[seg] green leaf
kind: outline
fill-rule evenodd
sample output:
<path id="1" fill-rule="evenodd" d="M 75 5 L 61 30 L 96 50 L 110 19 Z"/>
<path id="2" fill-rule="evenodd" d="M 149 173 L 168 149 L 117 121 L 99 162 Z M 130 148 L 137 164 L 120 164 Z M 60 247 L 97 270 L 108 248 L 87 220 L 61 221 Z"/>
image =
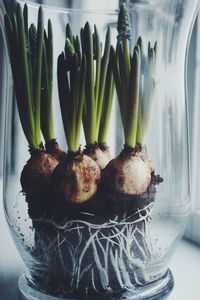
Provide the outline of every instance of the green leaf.
<path id="1" fill-rule="evenodd" d="M 37 30 L 34 24 L 31 24 L 30 28 L 29 29 L 29 37 L 30 43 L 31 59 L 32 70 L 34 73 L 36 61 L 37 49 Z"/>
<path id="2" fill-rule="evenodd" d="M 71 28 L 69 22 L 66 26 L 66 38 L 68 38 L 73 45 L 73 36 Z"/>
<path id="3" fill-rule="evenodd" d="M 123 52 L 123 48 L 121 43 L 119 43 L 117 48 L 118 60 L 119 70 L 121 78 L 121 93 L 120 106 L 121 110 L 122 120 L 124 126 L 124 130 L 126 130 L 126 123 L 128 107 L 128 99 L 130 74 L 129 73 L 129 77 L 126 73 L 124 57 Z"/>
<path id="4" fill-rule="evenodd" d="M 121 80 L 121 75 L 120 73 L 118 61 L 116 53 L 112 45 L 111 47 L 110 58 L 113 75 L 116 89 L 119 103 L 121 115 L 122 119 L 123 127 L 125 127 L 125 117 L 123 112 L 124 110 L 124 101 L 122 87 L 123 89 L 122 83 L 123 77 Z"/>
<path id="5" fill-rule="evenodd" d="M 68 107 L 68 111 L 71 111 L 71 115 L 69 115 L 69 117 L 71 121 L 71 126 L 70 130 L 72 131 L 73 140 L 74 144 L 74 148 L 76 148 L 76 132 L 77 118 L 76 120 L 78 108 L 79 103 L 79 99 L 80 79 L 80 73 L 78 67 L 78 58 L 76 54 L 77 53 L 75 53 L 72 58 L 72 66 L 70 72 L 70 96 L 71 100 L 70 105 L 72 107 Z M 75 150 L 71 150 L 75 152 L 79 149 Z"/>
<path id="6" fill-rule="evenodd" d="M 28 8 L 26 4 L 25 3 L 23 10 L 24 25 L 26 37 L 28 34 Z"/>
<path id="7" fill-rule="evenodd" d="M 94 72 L 93 51 L 93 42 L 91 30 L 89 23 L 87 22 L 82 32 L 83 50 L 86 57 L 87 66 L 86 77 L 85 98 L 86 96 L 87 117 L 87 126 L 86 143 L 89 144 L 94 144 L 97 140 L 96 118 L 96 107 L 95 103 L 94 84 Z"/>
<path id="8" fill-rule="evenodd" d="M 47 60 L 48 70 L 49 88 L 49 93 L 50 93 L 49 97 L 51 102 L 52 102 L 52 98 L 53 82 L 53 32 L 51 20 L 48 20 L 48 38 L 46 42 L 46 46 Z"/>
<path id="9" fill-rule="evenodd" d="M 108 65 L 110 53 L 111 38 L 110 27 L 108 27 L 106 36 L 104 52 L 103 57 L 101 63 L 101 69 L 100 78 L 99 91 L 97 107 L 97 121 L 96 125 L 97 127 L 97 131 L 99 131 L 100 122 L 102 111 L 103 100 L 105 85 L 106 76 Z"/>
<path id="10" fill-rule="evenodd" d="M 44 35 L 43 12 L 41 6 L 39 9 L 38 15 L 37 36 L 37 49 L 36 54 L 37 52 L 36 59 L 36 65 L 34 75 L 34 81 L 33 88 L 35 115 L 35 134 L 36 144 L 39 146 L 41 143 L 41 137 L 40 133 L 41 123 L 41 91 L 42 71 L 42 58 L 43 54 L 44 36 Z"/>
<path id="11" fill-rule="evenodd" d="M 33 112 L 32 101 L 32 94 L 30 81 L 28 60 L 27 56 L 26 41 L 26 37 L 25 32 L 24 23 L 21 6 L 18 3 L 17 8 L 17 24 L 18 28 L 19 46 L 20 51 L 19 52 L 19 57 L 21 68 L 21 74 L 23 85 L 24 92 L 23 105 L 23 109 L 24 113 L 26 110 L 27 120 L 27 125 L 30 129 L 30 137 L 28 137 L 28 141 L 29 141 L 31 147 L 33 147 L 33 148 L 38 146 L 36 142 L 34 140 L 33 142 L 35 135 L 35 128 Z"/>
<path id="12" fill-rule="evenodd" d="M 140 50 L 139 46 L 136 46 L 134 50 L 132 59 L 131 64 L 131 69 L 129 87 L 129 96 L 128 101 L 127 118 L 126 127 L 125 138 L 125 142 L 128 146 L 133 147 L 135 147 L 136 143 L 137 131 L 138 118 L 139 100 L 139 94 L 140 74 L 141 58 L 140 54 Z"/>
<path id="13" fill-rule="evenodd" d="M 106 81 L 103 100 L 103 105 L 102 109 L 101 120 L 98 138 L 98 142 L 103 143 L 107 143 L 107 137 L 109 126 L 110 119 L 112 108 L 113 99 L 114 89 L 114 83 L 111 65 L 111 60 L 108 66 L 108 68 L 106 77 Z"/>
<path id="14" fill-rule="evenodd" d="M 55 138 L 54 132 L 53 119 L 52 99 L 51 97 L 52 93 L 51 91 L 52 85 L 53 84 L 48 81 L 52 78 L 49 76 L 49 68 L 52 67 L 48 64 L 47 51 L 48 43 L 46 42 L 43 47 L 43 52 L 42 73 L 42 78 L 41 99 L 41 127 L 45 142 L 48 142 Z"/>
<path id="15" fill-rule="evenodd" d="M 70 124 L 68 108 L 68 103 L 70 96 L 69 85 L 67 73 L 66 63 L 64 55 L 64 53 L 62 53 L 58 58 L 57 70 L 58 82 L 58 87 L 60 104 L 61 110 L 62 118 L 64 129 L 65 134 L 69 149 L 70 149 L 71 152 L 73 148 L 73 138 L 72 133 L 70 129 L 71 124 Z"/>
<path id="16" fill-rule="evenodd" d="M 66 70 L 71 70 L 72 66 L 73 56 L 75 54 L 75 50 L 74 47 L 69 38 L 67 38 L 65 44 L 65 54 L 67 66 L 68 69 Z"/>
<path id="17" fill-rule="evenodd" d="M 34 142 L 32 142 L 30 129 L 26 119 L 27 114 L 25 110 L 24 109 L 24 100 L 26 100 L 24 94 L 23 84 L 21 76 L 19 76 L 18 71 L 21 66 L 20 63 L 19 53 L 18 32 L 16 20 L 16 16 L 13 14 L 11 18 L 7 15 L 5 15 L 5 26 L 8 45 L 11 65 L 14 83 L 16 99 L 17 99 L 17 103 L 19 114 L 20 119 L 24 133 L 28 141 L 30 146 L 34 147 Z M 11 21 L 12 18 L 12 23 Z"/>
<path id="18" fill-rule="evenodd" d="M 82 56 L 81 52 L 81 48 L 80 41 L 78 36 L 77 35 L 74 43 L 74 45 L 75 51 L 78 57 L 79 67 L 81 64 L 81 58 L 82 60 L 81 54 Z"/>
<path id="19" fill-rule="evenodd" d="M 86 58 L 84 54 L 82 57 L 82 59 L 80 71 L 80 79 L 79 83 L 80 85 L 78 99 L 78 106 L 76 118 L 77 119 L 76 124 L 77 124 L 76 129 L 76 147 L 79 147 L 80 139 L 81 124 L 83 111 L 83 106 L 85 98 L 85 87 L 86 69 Z"/>
<path id="20" fill-rule="evenodd" d="M 42 78 L 41 101 L 41 127 L 44 138 L 46 142 L 48 142 L 53 139 L 55 139 L 54 130 L 53 114 L 52 101 L 53 78 L 53 38 L 52 25 L 50 20 L 48 20 L 48 36 L 45 29 L 44 32 L 44 38 L 43 53 L 42 74 Z"/>
<path id="21" fill-rule="evenodd" d="M 123 57 L 124 73 L 125 73 L 124 76 L 125 76 L 124 78 L 126 82 L 127 85 L 129 81 L 130 69 L 130 57 L 129 50 L 128 41 L 126 39 L 122 41 L 123 49 L 122 54 L 123 52 Z"/>
<path id="22" fill-rule="evenodd" d="M 95 86 L 95 98 L 96 106 L 97 106 L 99 95 L 99 86 L 100 82 L 101 68 L 101 46 L 100 42 L 99 33 L 98 33 L 96 25 L 94 25 L 93 43 L 94 53 L 94 58 L 96 62 L 96 69 Z"/>

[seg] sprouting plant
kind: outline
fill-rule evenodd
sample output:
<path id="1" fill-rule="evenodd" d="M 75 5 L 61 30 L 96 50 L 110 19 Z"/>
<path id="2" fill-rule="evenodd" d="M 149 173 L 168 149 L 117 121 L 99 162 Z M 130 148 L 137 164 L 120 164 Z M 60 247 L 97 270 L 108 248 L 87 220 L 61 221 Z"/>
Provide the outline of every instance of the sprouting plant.
<path id="1" fill-rule="evenodd" d="M 83 108 L 85 96 L 86 67 L 86 59 L 84 54 L 82 55 L 80 51 L 80 47 L 78 35 L 75 39 L 69 37 L 66 38 L 65 51 L 59 56 L 58 61 L 58 82 L 60 103 L 63 122 L 66 137 L 69 151 L 74 152 L 78 152 L 80 145 L 80 134 Z"/>
<path id="2" fill-rule="evenodd" d="M 58 79 L 59 95 L 62 117 L 66 139 L 68 146 L 68 157 L 62 162 L 58 166 L 54 171 L 53 175 L 54 181 L 54 188 L 64 201 L 64 202 L 81 203 L 87 201 L 94 196 L 97 190 L 98 182 L 100 178 L 100 170 L 96 163 L 90 158 L 82 153 L 80 146 L 80 135 L 83 111 L 84 104 L 86 101 L 87 91 L 88 70 L 90 70 L 90 64 L 84 52 L 80 52 L 80 45 L 78 36 L 73 38 L 69 25 L 67 25 L 67 34 L 65 46 L 65 51 L 60 54 L 58 60 Z"/>
<path id="3" fill-rule="evenodd" d="M 45 84 L 45 89 L 42 91 L 44 76 L 48 76 L 44 69 L 45 60 L 44 53 L 47 42 L 44 41 L 44 29 L 43 12 L 40 6 L 38 13 L 37 29 L 34 24 L 28 25 L 28 6 L 25 4 L 22 12 L 21 4 L 17 4 L 16 9 L 7 12 L 5 16 L 5 26 L 14 84 L 14 88 L 17 102 L 18 110 L 22 128 L 29 145 L 31 157 L 25 165 L 21 174 L 21 183 L 23 192 L 27 195 L 27 202 L 35 195 L 44 195 L 48 191 L 50 184 L 52 171 L 58 163 L 57 159 L 44 151 L 41 139 L 41 102 L 47 100 L 47 106 L 51 103 L 51 96 L 46 97 L 47 93 L 51 93 L 51 89 L 49 85 Z M 44 131 L 44 135 L 46 135 L 50 124 L 49 122 Z M 44 124 L 44 118 L 48 118 L 49 114 L 43 113 L 43 126 Z M 50 44 L 51 27 L 49 21 L 49 37 Z M 49 71 L 49 78 L 44 78 L 52 82 L 51 76 Z M 47 107 L 47 110 L 51 112 L 51 108 Z M 48 50 L 50 50 L 50 46 L 47 46 Z M 49 67 L 51 69 L 51 61 Z"/>
<path id="4" fill-rule="evenodd" d="M 42 87 L 41 110 L 41 127 L 44 138 L 47 143 L 55 138 L 53 122 L 52 99 L 53 79 L 53 40 L 52 25 L 50 19 L 48 22 L 48 31 L 47 33 L 45 29 L 44 36 L 43 54 L 42 71 Z"/>
<path id="5" fill-rule="evenodd" d="M 113 93 L 113 84 L 111 68 L 109 64 L 110 46 L 110 29 L 108 26 L 105 42 L 104 52 L 100 39 L 98 31 L 96 26 L 94 26 L 94 31 L 93 35 L 89 23 L 86 23 L 85 27 L 81 29 L 81 38 L 82 50 L 86 57 L 87 63 L 85 99 L 83 118 L 83 123 L 86 141 L 86 145 L 91 145 L 97 142 L 103 142 L 106 138 L 111 109 L 112 105 Z"/>
<path id="6" fill-rule="evenodd" d="M 111 46 L 111 57 L 114 77 L 120 108 L 125 139 L 125 144 L 134 148 L 138 143 L 143 145 L 148 129 L 152 103 L 152 95 L 154 87 L 154 77 L 157 42 L 152 49 L 150 42 L 148 45 L 148 56 L 146 57 L 143 51 L 143 45 L 142 38 L 139 37 L 132 54 L 130 51 L 129 41 L 131 37 L 131 27 L 129 15 L 126 5 L 123 3 L 120 10 L 118 21 L 118 39 L 116 51 Z"/>
<path id="7" fill-rule="evenodd" d="M 144 193 L 147 189 L 151 182 L 151 178 L 154 168 L 152 163 L 143 149 L 145 139 L 148 129 L 152 103 L 152 95 L 154 87 L 154 79 L 153 79 L 155 67 L 156 50 L 157 44 L 152 48 L 149 42 L 148 47 L 148 56 L 144 56 L 142 39 L 140 36 L 132 52 L 130 51 L 131 26 L 129 13 L 125 3 L 123 3 L 120 9 L 117 28 L 118 32 L 116 50 L 111 46 L 111 61 L 116 89 L 119 103 L 124 134 L 125 142 L 124 148 L 119 156 L 108 164 L 105 171 L 105 177 L 110 187 L 125 194 L 135 195 Z M 114 178 L 110 182 L 109 178 Z"/>
<path id="8" fill-rule="evenodd" d="M 39 149 L 41 145 L 40 122 L 41 92 L 42 64 L 44 30 L 42 9 L 40 7 L 38 14 L 38 18 L 37 33 L 34 31 L 34 43 L 32 36 L 32 30 L 28 28 L 28 12 L 27 5 L 24 6 L 23 13 L 20 4 L 18 4 L 16 10 L 9 14 L 5 14 L 5 26 L 8 42 L 10 59 L 14 82 L 16 98 L 17 100 L 19 114 L 23 130 L 29 144 L 32 149 Z M 20 71 L 20 77 L 19 74 L 19 69 Z"/>

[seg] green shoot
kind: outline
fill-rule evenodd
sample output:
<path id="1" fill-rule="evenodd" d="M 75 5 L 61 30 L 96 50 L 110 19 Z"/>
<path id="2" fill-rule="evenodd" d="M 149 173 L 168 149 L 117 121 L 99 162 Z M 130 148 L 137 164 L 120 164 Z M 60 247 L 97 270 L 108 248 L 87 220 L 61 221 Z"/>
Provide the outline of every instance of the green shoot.
<path id="1" fill-rule="evenodd" d="M 33 79 L 33 88 L 35 116 L 35 134 L 36 144 L 40 144 L 41 140 L 41 136 L 40 132 L 41 124 L 40 119 L 41 121 L 41 114 L 40 110 L 41 104 L 41 90 L 42 70 L 42 59 L 43 55 L 44 35 L 43 15 L 42 10 L 40 6 L 38 16 L 37 38 L 37 46 L 36 57 L 36 61 Z"/>
<path id="2" fill-rule="evenodd" d="M 147 58 L 144 54 L 142 48 L 142 40 L 143 39 L 139 38 L 137 44 L 139 45 L 141 52 L 141 64 L 142 72 L 140 82 L 140 96 L 139 115 L 138 120 L 137 139 L 137 143 L 143 144 L 145 140 L 148 131 L 151 114 L 153 103 L 153 96 L 155 85 L 154 75 L 155 75 L 156 53 L 157 43 L 154 44 L 154 48 L 153 46 L 152 48 L 150 43 L 148 43 L 148 53 Z"/>
<path id="3" fill-rule="evenodd" d="M 98 95 L 97 108 L 97 126 L 99 132 L 99 129 L 102 112 L 103 103 L 103 99 L 105 91 L 106 76 L 108 68 L 109 59 L 110 53 L 110 48 L 111 40 L 110 31 L 110 27 L 108 27 L 108 28 L 105 41 L 105 47 L 103 56 L 101 60 L 101 65 L 100 82 L 100 86 Z M 110 71 L 110 76 L 112 77 Z M 111 79 L 107 77 L 108 80 Z M 112 79 L 111 82 L 112 84 Z"/>
<path id="4" fill-rule="evenodd" d="M 80 145 L 80 136 L 83 107 L 85 91 L 86 69 L 86 59 L 84 54 L 80 60 L 80 53 L 76 53 L 76 50 L 73 45 L 73 38 L 71 39 L 67 36 L 65 49 L 65 53 L 60 54 L 58 61 L 58 84 L 60 104 L 61 110 L 64 129 L 69 151 L 72 152 L 78 152 Z"/>
<path id="5" fill-rule="evenodd" d="M 109 63 L 106 77 L 105 90 L 104 89 L 103 101 L 100 126 L 99 130 L 98 141 L 98 142 L 103 143 L 107 143 L 107 139 L 109 124 L 111 113 L 113 100 L 114 88 L 114 83 L 111 65 L 111 63 Z"/>
<path id="6" fill-rule="evenodd" d="M 22 70 L 21 74 L 22 80 L 21 85 L 22 83 L 21 89 L 23 85 L 24 82 L 24 89 L 23 95 L 27 100 L 24 101 L 24 109 L 23 113 L 25 113 L 26 108 L 27 109 L 28 117 L 28 121 L 30 125 L 31 129 L 31 133 L 34 137 L 35 124 L 34 121 L 32 101 L 32 94 L 30 81 L 29 74 L 28 55 L 27 54 L 27 38 L 25 34 L 24 22 L 22 12 L 21 6 L 19 5 L 18 4 L 16 13 L 17 17 L 18 35 L 19 47 L 19 51 L 18 56 L 19 60 L 21 63 Z"/>
<path id="7" fill-rule="evenodd" d="M 95 88 L 95 102 L 97 106 L 98 97 L 99 93 L 100 80 L 101 68 L 101 63 L 102 47 L 100 41 L 99 34 L 96 25 L 94 27 L 93 41 L 94 49 L 94 58 L 96 61 L 96 71 Z"/>
<path id="8" fill-rule="evenodd" d="M 26 96 L 26 92 L 27 88 L 23 87 L 24 85 L 22 81 L 24 72 L 22 72 L 22 76 L 18 76 L 19 67 L 23 68 L 20 63 L 19 39 L 16 17 L 15 14 L 10 17 L 7 15 L 5 15 L 5 26 L 7 38 L 10 59 L 11 65 L 14 81 L 15 89 L 15 93 L 17 97 L 17 102 L 19 114 L 20 119 L 24 133 L 28 141 L 30 146 L 34 148 L 35 144 L 33 136 L 34 134 L 34 122 L 32 109 L 28 111 L 28 105 L 32 99 L 30 99 L 25 104 L 23 100 Z"/>
<path id="9" fill-rule="evenodd" d="M 153 78 L 154 74 L 156 50 L 157 45 L 151 48 L 150 42 L 148 46 L 148 57 L 146 58 L 143 52 L 142 38 L 140 37 L 131 55 L 129 48 L 129 40 L 131 36 L 130 21 L 128 10 L 124 2 L 121 6 L 118 19 L 118 24 L 117 28 L 118 32 L 118 39 L 116 51 L 111 46 L 111 57 L 110 59 L 112 66 L 114 80 L 118 97 L 125 139 L 125 144 L 133 148 L 139 143 L 143 144 L 148 130 L 152 103 L 152 95 L 154 87 L 154 82 Z"/>
<path id="10" fill-rule="evenodd" d="M 105 42 L 105 46 L 102 54 L 102 45 L 100 40 L 98 31 L 95 25 L 93 34 L 89 23 L 87 22 L 80 32 L 81 44 L 78 36 L 74 36 L 68 23 L 66 27 L 66 38 L 65 51 L 59 56 L 58 63 L 58 72 L 59 94 L 63 123 L 69 150 L 75 152 L 79 150 L 80 130 L 82 120 L 87 145 L 95 144 L 97 142 L 105 142 L 107 134 L 112 104 L 114 85 L 111 66 L 108 68 L 110 51 L 110 28 L 108 28 Z"/>
<path id="11" fill-rule="evenodd" d="M 127 104 L 127 112 L 126 114 L 127 118 L 126 123 L 125 140 L 127 145 L 131 147 L 135 147 L 136 143 L 138 118 L 139 100 L 139 95 L 140 73 L 140 68 L 141 64 L 140 55 L 140 48 L 136 46 L 133 52 L 133 54 L 131 64 L 131 69 L 129 83 L 129 92 Z"/>
<path id="12" fill-rule="evenodd" d="M 55 137 L 54 133 L 53 118 L 52 99 L 53 77 L 53 38 L 51 21 L 49 19 L 48 24 L 48 36 L 45 30 L 44 33 L 44 39 L 43 52 L 42 75 L 42 86 L 41 109 L 41 128 L 44 138 L 46 142 L 47 143 L 54 139 Z"/>
<path id="13" fill-rule="evenodd" d="M 11 65 L 13 76 L 16 97 L 21 124 L 25 135 L 30 147 L 33 149 L 40 149 L 41 144 L 40 129 L 40 109 L 41 87 L 41 70 L 42 60 L 43 38 L 43 14 L 41 8 L 39 8 L 37 33 L 33 40 L 33 37 L 36 32 L 33 25 L 28 30 L 28 9 L 26 5 L 24 7 L 23 12 L 20 4 L 17 4 L 16 9 L 11 11 L 7 11 L 5 18 L 5 26 L 9 51 Z M 36 45 L 36 49 L 34 49 L 34 45 Z M 20 77 L 19 74 L 19 69 L 20 71 Z"/>
<path id="14" fill-rule="evenodd" d="M 83 30 L 82 40 L 83 46 L 83 53 L 85 54 L 87 63 L 86 79 L 85 94 L 85 106 L 86 108 L 84 113 L 86 114 L 85 119 L 83 120 L 87 120 L 86 126 L 87 130 L 85 130 L 86 143 L 89 144 L 94 144 L 97 140 L 97 131 L 96 112 L 97 110 L 95 98 L 94 83 L 94 70 L 93 49 L 93 42 L 91 30 L 89 23 L 86 23 L 86 24 Z"/>
<path id="15" fill-rule="evenodd" d="M 107 73 L 108 69 L 109 58 L 110 52 L 110 28 L 108 28 L 105 41 L 105 45 L 103 55 L 102 52 L 102 44 L 101 44 L 97 28 L 98 27 L 94 26 L 94 33 L 92 33 L 89 23 L 86 23 L 85 27 L 81 31 L 81 35 L 82 51 L 85 55 L 87 64 L 86 78 L 85 99 L 83 117 L 83 124 L 85 135 L 87 145 L 95 144 L 97 142 L 104 142 L 98 139 L 103 135 L 105 141 L 107 132 L 107 128 L 103 128 L 102 115 L 107 115 L 107 118 L 110 118 L 110 113 L 106 114 L 106 107 L 111 108 L 112 103 L 111 99 L 105 99 L 108 97 L 113 96 L 113 93 L 109 93 L 108 86 L 106 89 L 106 79 L 110 81 L 112 87 L 112 72 Z M 104 124 L 108 127 L 109 121 L 108 119 Z M 101 130 L 105 131 L 101 134 L 100 132 Z M 110 77 L 108 79 L 108 73 Z"/>

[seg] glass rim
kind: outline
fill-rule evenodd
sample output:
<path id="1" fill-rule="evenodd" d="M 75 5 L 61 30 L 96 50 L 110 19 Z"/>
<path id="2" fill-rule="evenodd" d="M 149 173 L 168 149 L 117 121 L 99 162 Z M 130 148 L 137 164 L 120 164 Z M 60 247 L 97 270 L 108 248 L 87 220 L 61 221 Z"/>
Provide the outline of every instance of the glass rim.
<path id="1" fill-rule="evenodd" d="M 30 7 L 37 8 L 41 7 L 40 6 L 46 10 L 50 10 L 59 13 L 82 13 L 93 14 L 91 13 L 100 14 L 104 14 L 115 15 L 119 13 L 119 10 L 120 4 L 118 4 L 118 7 L 108 8 L 102 8 L 104 7 L 96 8 L 92 7 L 91 9 L 90 7 L 84 8 L 72 8 L 61 5 L 59 6 L 58 2 L 57 1 L 55 5 L 53 4 L 49 4 L 37 3 L 33 0 L 18 0 L 18 2 L 22 4 L 26 4 Z M 136 0 L 136 2 L 129 7 L 129 11 L 133 11 L 137 8 L 149 9 L 149 7 L 152 7 L 156 4 L 151 2 L 147 0 L 141 0 L 143 2 L 139 2 L 140 0 Z"/>
<path id="2" fill-rule="evenodd" d="M 49 10 L 60 13 L 86 13 L 90 14 L 94 13 L 105 14 L 118 14 L 119 10 L 120 9 L 104 9 L 86 8 L 72 8 L 60 7 L 55 5 L 42 4 L 36 3 L 32 1 L 31 0 L 27 2 L 26 0 L 19 0 L 19 3 L 22 4 L 26 4 L 29 6 L 27 7 L 39 8 L 40 6 L 46 10 Z"/>

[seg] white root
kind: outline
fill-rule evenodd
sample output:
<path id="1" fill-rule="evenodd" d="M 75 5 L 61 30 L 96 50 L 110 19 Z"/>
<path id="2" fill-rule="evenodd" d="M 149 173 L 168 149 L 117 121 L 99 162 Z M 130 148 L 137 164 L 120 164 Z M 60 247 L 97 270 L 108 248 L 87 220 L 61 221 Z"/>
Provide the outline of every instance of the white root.
<path id="1" fill-rule="evenodd" d="M 147 229 L 149 225 L 148 217 L 152 206 L 150 205 L 144 209 L 146 213 L 144 218 L 144 211 L 137 212 L 136 215 L 141 215 L 141 219 L 139 220 L 133 216 L 124 216 L 123 220 L 114 219 L 101 224 L 95 224 L 80 220 L 72 221 L 68 221 L 60 227 L 51 221 L 52 227 L 52 235 L 44 230 L 36 230 L 35 235 L 36 239 L 34 253 L 37 261 L 39 260 L 40 264 L 34 264 L 34 270 L 37 270 L 37 276 L 52 276 L 56 280 L 56 273 L 59 268 L 59 273 L 58 288 L 62 294 L 63 286 L 70 284 L 70 292 L 74 293 L 81 288 L 87 292 L 92 289 L 100 294 L 103 291 L 109 294 L 121 289 L 129 291 L 139 284 L 150 281 L 150 275 L 146 274 L 145 269 L 147 264 L 152 264 L 155 257 L 151 240 L 148 236 L 149 232 Z M 60 278 L 63 278 L 63 282 L 59 282 Z"/>

